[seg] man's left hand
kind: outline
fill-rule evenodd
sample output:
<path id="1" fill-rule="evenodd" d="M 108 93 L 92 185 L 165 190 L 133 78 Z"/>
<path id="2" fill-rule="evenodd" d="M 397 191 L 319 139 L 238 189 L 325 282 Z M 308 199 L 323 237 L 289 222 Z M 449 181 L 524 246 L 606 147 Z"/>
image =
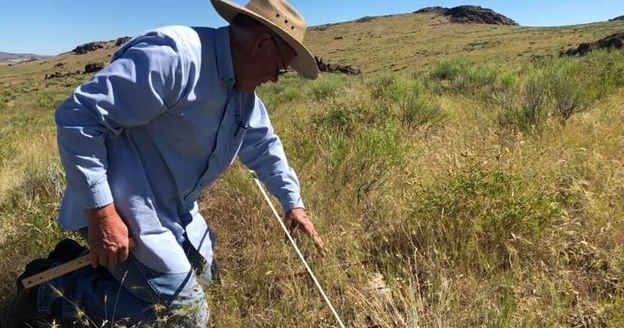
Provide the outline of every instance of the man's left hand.
<path id="1" fill-rule="evenodd" d="M 316 246 L 320 251 L 324 251 L 324 244 L 320 236 L 316 231 L 313 224 L 308 217 L 304 208 L 294 208 L 286 213 L 285 222 L 290 234 L 297 228 L 302 229 L 314 242 Z"/>

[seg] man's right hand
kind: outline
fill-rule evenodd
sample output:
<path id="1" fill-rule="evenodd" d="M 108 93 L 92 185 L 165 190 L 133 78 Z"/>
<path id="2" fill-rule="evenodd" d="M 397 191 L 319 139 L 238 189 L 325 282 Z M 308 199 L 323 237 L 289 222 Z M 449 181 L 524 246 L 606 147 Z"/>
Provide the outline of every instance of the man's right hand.
<path id="1" fill-rule="evenodd" d="M 90 263 L 93 268 L 97 267 L 101 265 L 108 267 L 110 270 L 114 270 L 118 264 L 122 263 L 127 259 L 129 252 L 129 238 L 128 229 L 126 225 L 118 214 L 112 202 L 111 204 L 98 208 L 86 210 L 86 214 L 88 219 L 88 233 L 90 252 Z"/>

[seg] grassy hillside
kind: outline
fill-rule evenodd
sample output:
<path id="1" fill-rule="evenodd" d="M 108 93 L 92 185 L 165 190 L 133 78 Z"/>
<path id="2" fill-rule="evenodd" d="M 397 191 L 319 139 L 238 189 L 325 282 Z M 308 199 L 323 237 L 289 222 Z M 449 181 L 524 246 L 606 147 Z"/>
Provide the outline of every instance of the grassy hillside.
<path id="1" fill-rule="evenodd" d="M 351 64 L 360 68 L 365 72 L 410 71 L 419 70 L 438 61 L 463 56 L 479 61 L 498 61 L 507 63 L 525 61 L 537 56 L 558 56 L 559 52 L 584 42 L 592 41 L 616 32 L 624 31 L 624 21 L 616 21 L 560 27 L 531 27 L 449 23 L 446 17 L 429 13 L 427 14 L 407 14 L 376 18 L 362 22 L 354 21 L 335 25 L 314 27 L 307 37 L 307 41 L 314 52 L 328 61 L 340 64 Z"/>
<path id="2" fill-rule="evenodd" d="M 430 13 L 406 14 L 377 17 L 361 22 L 355 21 L 311 27 L 305 41 L 311 51 L 316 55 L 331 63 L 360 67 L 364 73 L 406 71 L 411 72 L 423 69 L 438 61 L 461 56 L 479 61 L 522 62 L 541 56 L 558 56 L 559 52 L 575 46 L 582 42 L 590 42 L 616 32 L 624 31 L 624 20 L 558 27 L 532 27 L 472 24 L 458 24 L 450 23 L 447 17 Z M 0 66 L 0 82 L 30 78 L 37 80 L 57 71 L 68 72 L 83 70 L 86 63 L 94 61 L 108 62 L 112 53 L 116 48 L 113 42 L 109 42 L 107 48 L 95 51 L 84 55 L 75 55 L 70 52 L 44 60 L 19 64 L 14 67 Z M 64 67 L 53 67 L 62 62 Z"/>
<path id="3" fill-rule="evenodd" d="M 347 327 L 624 327 L 624 246 L 624 115 L 624 51 L 599 51 L 583 58 L 558 58 L 559 51 L 624 30 L 624 21 L 551 28 L 451 24 L 434 14 L 406 14 L 311 28 L 307 41 L 311 50 L 330 63 L 355 65 L 365 72 L 357 77 L 323 73 L 317 81 L 304 81 L 290 74 L 274 85 L 263 86 L 258 92 L 271 112 L 273 123 L 300 178 L 308 209 L 329 249 L 324 258 L 317 255 L 308 239 L 300 238 L 301 248 Z M 75 86 L 89 78 L 87 74 L 44 80 L 45 73 L 80 71 L 90 61 L 108 61 L 113 46 L 84 55 L 66 54 L 40 61 L 0 68 L 0 306 L 13 295 L 15 278 L 32 258 L 44 256 L 60 238 L 72 235 L 59 229 L 54 221 L 65 179 L 57 158 L 52 112 Z M 217 256 L 224 284 L 209 289 L 214 327 L 337 327 L 334 318 L 307 276 L 246 170 L 238 162 L 200 198 L 201 211 L 218 236 Z"/>

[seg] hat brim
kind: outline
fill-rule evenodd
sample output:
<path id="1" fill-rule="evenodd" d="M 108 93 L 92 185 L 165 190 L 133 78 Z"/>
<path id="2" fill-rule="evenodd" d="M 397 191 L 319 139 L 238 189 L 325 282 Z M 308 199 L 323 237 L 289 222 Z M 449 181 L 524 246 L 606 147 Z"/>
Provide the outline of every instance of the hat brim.
<path id="1" fill-rule="evenodd" d="M 240 5 L 226 0 L 211 0 L 212 4 L 217 12 L 227 21 L 230 22 L 237 14 L 243 14 L 255 19 L 267 27 L 285 41 L 288 45 L 292 47 L 296 54 L 290 65 L 298 74 L 307 79 L 315 79 L 318 77 L 319 71 L 316 60 L 309 50 L 302 44 L 292 37 L 282 29 L 270 21 Z"/>

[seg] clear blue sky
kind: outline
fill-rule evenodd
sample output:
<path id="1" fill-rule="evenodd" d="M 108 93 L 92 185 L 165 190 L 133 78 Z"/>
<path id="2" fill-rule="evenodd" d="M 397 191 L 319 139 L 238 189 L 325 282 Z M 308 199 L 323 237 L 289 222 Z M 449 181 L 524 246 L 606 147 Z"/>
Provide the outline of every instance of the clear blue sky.
<path id="1" fill-rule="evenodd" d="M 78 45 L 88 42 L 115 39 L 122 36 L 131 36 L 150 28 L 172 24 L 199 26 L 220 26 L 226 24 L 215 12 L 208 0 L 110 0 L 104 1 L 82 0 L 0 0 L 0 51 L 16 53 L 33 53 L 43 55 L 53 55 L 71 50 Z M 362 17 L 406 13 L 430 6 L 452 7 L 469 4 L 491 9 L 514 20 L 524 26 L 560 26 L 604 21 L 624 14 L 624 0 L 476 0 L 456 1 L 360 0 L 289 0 L 305 16 L 309 26 L 353 20 Z M 243 6 L 248 0 L 234 0 Z"/>

